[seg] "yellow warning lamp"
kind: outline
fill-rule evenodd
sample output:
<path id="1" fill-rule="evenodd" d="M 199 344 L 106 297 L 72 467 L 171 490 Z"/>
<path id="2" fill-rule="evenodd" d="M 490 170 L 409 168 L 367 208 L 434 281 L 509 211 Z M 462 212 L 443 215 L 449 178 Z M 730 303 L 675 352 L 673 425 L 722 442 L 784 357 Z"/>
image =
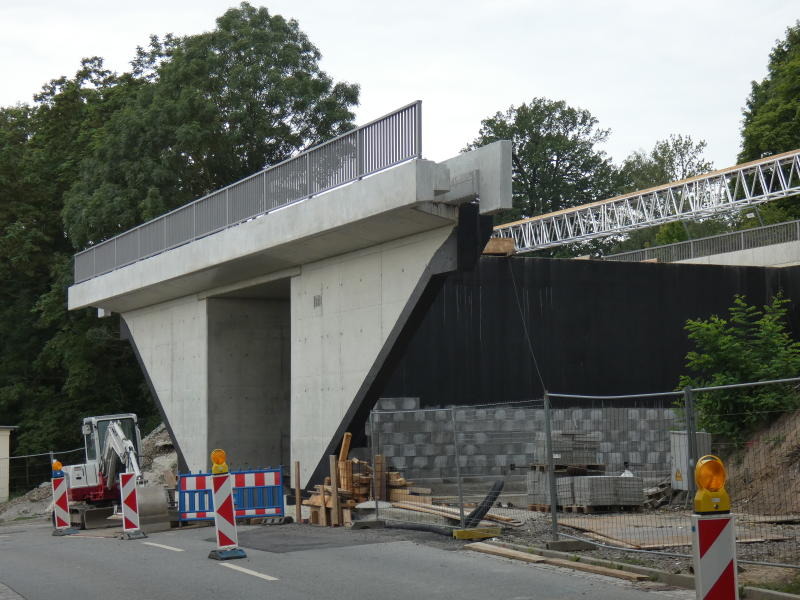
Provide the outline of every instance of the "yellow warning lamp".
<path id="1" fill-rule="evenodd" d="M 695 480 L 697 488 L 694 501 L 694 509 L 696 514 L 730 513 L 730 498 L 724 487 L 727 479 L 727 472 L 721 459 L 713 455 L 705 455 L 698 460 L 695 470 Z"/>
<path id="2" fill-rule="evenodd" d="M 58 460 L 54 460 L 52 464 L 52 470 L 55 471 L 61 471 L 63 467 L 62 463 Z"/>
<path id="3" fill-rule="evenodd" d="M 229 469 L 226 463 L 226 452 L 221 449 L 215 449 L 211 452 L 210 456 L 212 463 L 212 474 L 221 474 L 228 473 Z"/>

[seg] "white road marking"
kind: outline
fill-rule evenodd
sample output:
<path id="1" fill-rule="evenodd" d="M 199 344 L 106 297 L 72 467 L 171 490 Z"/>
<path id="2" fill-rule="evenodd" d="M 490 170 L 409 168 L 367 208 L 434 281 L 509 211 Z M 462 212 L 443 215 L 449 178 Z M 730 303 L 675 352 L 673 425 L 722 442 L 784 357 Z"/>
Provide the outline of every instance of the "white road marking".
<path id="1" fill-rule="evenodd" d="M 228 563 L 220 563 L 221 566 L 260 578 L 269 581 L 278 581 L 278 578 L 273 577 L 265 574 L 232 564 Z"/>
<path id="2" fill-rule="evenodd" d="M 180 548 L 177 548 L 172 546 L 160 544 L 152 542 L 140 542 L 143 544 L 164 549 L 176 552 L 183 552 L 184 550 Z"/>

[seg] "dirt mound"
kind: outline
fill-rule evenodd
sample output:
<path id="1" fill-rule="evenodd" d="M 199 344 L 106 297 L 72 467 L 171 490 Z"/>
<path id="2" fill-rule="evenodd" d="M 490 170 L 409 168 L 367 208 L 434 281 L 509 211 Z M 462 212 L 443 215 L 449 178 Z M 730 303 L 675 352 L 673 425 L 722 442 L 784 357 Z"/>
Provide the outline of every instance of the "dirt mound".
<path id="1" fill-rule="evenodd" d="M 727 465 L 729 472 L 729 483 L 728 488 L 734 504 L 734 510 L 756 515 L 800 515 L 800 411 L 783 415 L 770 426 L 762 431 L 745 444 L 744 448 L 727 457 Z"/>
<path id="2" fill-rule="evenodd" d="M 165 426 L 161 424 L 142 440 L 142 462 L 141 467 L 145 481 L 151 484 L 158 485 L 165 484 L 170 485 L 173 476 L 177 475 L 177 455 L 173 443 Z"/>

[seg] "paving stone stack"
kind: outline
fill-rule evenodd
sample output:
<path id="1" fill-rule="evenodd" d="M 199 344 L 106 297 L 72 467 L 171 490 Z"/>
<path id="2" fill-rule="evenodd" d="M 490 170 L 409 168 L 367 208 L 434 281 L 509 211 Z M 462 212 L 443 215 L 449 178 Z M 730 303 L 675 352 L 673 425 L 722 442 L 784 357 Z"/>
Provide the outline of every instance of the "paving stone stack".
<path id="1" fill-rule="evenodd" d="M 508 475 L 513 464 L 520 476 L 531 464 L 544 464 L 544 409 L 512 406 L 462 407 L 454 409 L 421 409 L 419 398 L 383 398 L 378 404 L 374 418 L 378 444 L 391 469 L 402 471 L 408 479 L 452 479 L 456 472 L 456 456 L 463 477 Z M 606 472 L 622 471 L 627 461 L 635 472 L 669 472 L 669 431 L 675 421 L 675 415 L 670 408 L 612 408 L 561 408 L 552 410 L 552 430 L 560 435 L 554 437 L 554 453 L 563 455 L 558 464 L 597 464 L 606 466 Z M 372 433 L 367 422 L 367 436 Z"/>
<path id="2" fill-rule="evenodd" d="M 535 469 L 526 471 L 526 483 L 528 503 L 532 505 L 536 505 L 540 507 L 551 505 L 550 496 L 549 480 L 547 471 Z M 565 473 L 556 473 L 556 489 L 558 505 L 562 506 L 574 504 L 574 496 L 572 478 Z"/>
<path id="3" fill-rule="evenodd" d="M 587 507 L 635 506 L 643 505 L 643 479 L 639 477 L 601 476 L 573 477 L 575 505 Z"/>

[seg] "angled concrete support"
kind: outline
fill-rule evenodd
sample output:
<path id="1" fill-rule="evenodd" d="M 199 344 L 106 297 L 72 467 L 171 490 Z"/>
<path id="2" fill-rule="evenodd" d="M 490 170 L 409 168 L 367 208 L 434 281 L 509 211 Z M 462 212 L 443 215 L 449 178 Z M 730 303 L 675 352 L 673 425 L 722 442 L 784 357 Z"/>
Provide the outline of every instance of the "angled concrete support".
<path id="1" fill-rule="evenodd" d="M 105 313 L 118 313 L 181 456 L 181 469 L 207 470 L 210 449 L 224 447 L 233 468 L 287 465 L 299 459 L 304 484 L 319 478 L 318 462 L 329 454 L 353 419 L 369 408 L 395 348 L 424 306 L 439 276 L 475 261 L 488 235 L 488 215 L 511 205 L 511 148 L 509 142 L 499 142 L 441 163 L 415 160 L 109 272 L 69 287 L 69 308 L 97 307 Z"/>

